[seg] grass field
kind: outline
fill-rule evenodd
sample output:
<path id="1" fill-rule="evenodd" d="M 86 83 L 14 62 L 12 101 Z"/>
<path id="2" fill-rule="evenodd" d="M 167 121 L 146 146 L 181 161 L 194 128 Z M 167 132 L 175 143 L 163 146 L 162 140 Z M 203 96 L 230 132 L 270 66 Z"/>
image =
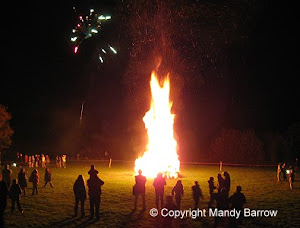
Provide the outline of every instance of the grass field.
<path id="1" fill-rule="evenodd" d="M 113 163 L 110 169 L 107 166 L 107 162 L 96 161 L 92 162 L 86 161 L 73 161 L 68 163 L 66 169 L 51 167 L 53 188 L 49 186 L 43 189 L 44 179 L 43 181 L 44 171 L 42 168 L 38 168 L 41 176 L 41 182 L 39 185 L 39 195 L 35 196 L 31 196 L 32 187 L 30 182 L 27 189 L 28 195 L 26 198 L 22 196 L 21 201 L 24 211 L 24 215 L 21 215 L 17 210 L 12 214 L 10 211 L 10 201 L 8 201 L 5 218 L 7 227 L 158 227 L 161 222 L 162 218 L 158 216 L 154 218 L 149 215 L 149 210 L 155 206 L 155 200 L 154 189 L 152 185 L 154 179 L 148 179 L 146 185 L 146 200 L 147 210 L 142 213 L 141 208 L 132 214 L 133 203 L 132 188 L 134 184 L 133 167 L 133 163 Z M 278 216 L 270 218 L 245 218 L 243 223 L 245 227 L 300 227 L 300 186 L 299 177 L 296 173 L 295 188 L 289 191 L 288 182 L 283 182 L 277 183 L 276 178 L 276 167 L 272 168 L 224 167 L 222 169 L 228 171 L 231 177 L 231 189 L 230 196 L 235 190 L 235 186 L 241 185 L 244 193 L 247 199 L 246 207 L 253 209 L 273 209 L 278 210 Z M 72 218 L 74 203 L 74 195 L 72 191 L 73 184 L 79 174 L 83 174 L 86 180 L 88 176 L 87 172 L 93 162 L 99 171 L 99 176 L 105 183 L 102 189 L 102 196 L 100 218 L 98 221 L 88 221 L 89 211 L 89 204 L 86 200 L 86 218 Z M 201 209 L 207 207 L 209 196 L 207 180 L 212 176 L 216 177 L 219 170 L 219 166 L 189 165 L 181 165 L 181 172 L 184 177 L 181 178 L 185 189 L 185 194 L 182 200 L 182 209 L 190 209 L 193 205 L 191 187 L 196 179 L 199 183 L 204 195 L 204 200 L 200 204 Z M 173 227 L 212 227 L 215 220 L 211 217 L 194 219 L 190 218 L 180 219 L 173 220 Z M 167 185 L 165 189 L 165 194 L 170 193 L 172 188 L 175 184 L 176 180 L 167 180 Z M 13 168 L 13 178 L 15 178 L 20 168 Z M 28 177 L 32 170 L 27 168 Z"/>

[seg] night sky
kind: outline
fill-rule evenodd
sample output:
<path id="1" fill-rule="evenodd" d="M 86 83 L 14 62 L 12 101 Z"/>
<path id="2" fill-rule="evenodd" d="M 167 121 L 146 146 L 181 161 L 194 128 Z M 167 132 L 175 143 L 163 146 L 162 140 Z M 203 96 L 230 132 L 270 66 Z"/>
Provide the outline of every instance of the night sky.
<path id="1" fill-rule="evenodd" d="M 53 1 L 36 3 L 32 2 L 10 3 L 4 22 L 2 50 L 4 59 L 0 87 L 0 104 L 4 104 L 12 115 L 11 125 L 15 132 L 11 151 L 23 151 L 27 153 L 34 151 L 53 153 L 67 150 L 69 142 L 75 139 L 70 135 L 78 126 L 81 103 L 85 100 L 88 122 L 94 122 L 93 127 L 102 126 L 111 121 L 116 122 L 121 128 L 112 125 L 111 135 L 118 138 L 118 130 L 127 129 L 126 116 L 132 114 L 123 112 L 126 101 L 126 84 L 123 83 L 122 76 L 128 67 L 128 54 L 131 45 L 120 47 L 120 54 L 100 69 L 93 58 L 93 40 L 87 42 L 80 53 L 76 56 L 71 52 L 70 37 L 74 22 L 73 1 Z M 249 36 L 246 50 L 241 61 L 239 53 L 231 55 L 232 66 L 228 60 L 227 70 L 229 77 L 206 77 L 203 84 L 198 86 L 188 85 L 183 90 L 183 107 L 181 112 L 185 118 L 184 127 L 195 133 L 196 140 L 203 144 L 221 128 L 253 128 L 258 131 L 270 130 L 284 132 L 290 125 L 299 121 L 298 83 L 299 71 L 298 45 L 299 37 L 297 33 L 299 26 L 294 5 L 286 3 L 277 4 L 267 2 L 261 12 L 257 12 L 254 23 L 255 27 Z M 102 8 L 105 12 L 115 13 L 119 1 L 103 1 L 95 6 L 95 2 L 91 1 L 87 3 L 78 1 L 77 6 L 83 10 L 92 7 Z M 114 32 L 108 31 L 107 39 L 114 39 L 117 33 L 127 33 L 121 30 L 123 26 L 113 22 L 110 26 L 119 30 Z M 125 46 L 130 40 L 120 43 Z M 239 69 L 239 61 L 244 63 Z"/>

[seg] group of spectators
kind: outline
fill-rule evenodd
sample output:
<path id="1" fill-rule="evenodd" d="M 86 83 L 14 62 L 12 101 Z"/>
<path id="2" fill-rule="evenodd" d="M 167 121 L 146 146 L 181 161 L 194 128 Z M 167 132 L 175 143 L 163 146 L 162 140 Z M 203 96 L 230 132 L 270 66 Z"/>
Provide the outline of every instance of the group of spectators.
<path id="1" fill-rule="evenodd" d="M 59 168 L 66 168 L 67 157 L 64 153 L 63 155 L 57 155 L 55 159 L 56 163 L 56 167 Z"/>
<path id="2" fill-rule="evenodd" d="M 48 154 L 44 155 L 45 154 L 40 154 L 26 155 L 28 154 L 23 155 L 22 153 L 18 153 L 16 154 L 17 162 L 20 166 L 28 166 L 29 168 L 33 168 L 33 167 L 37 168 L 39 167 L 46 168 L 50 163 L 50 159 Z"/>
<path id="3" fill-rule="evenodd" d="M 295 172 L 298 168 L 297 164 L 296 162 L 294 166 L 284 162 L 283 163 L 279 163 L 277 167 L 277 181 L 280 182 L 281 180 L 281 176 L 283 179 L 283 181 L 288 181 L 290 189 L 293 189 L 293 187 L 295 176 Z M 297 163 L 297 158 L 296 161 Z"/>
<path id="4" fill-rule="evenodd" d="M 22 192 L 26 197 L 27 180 L 32 183 L 32 195 L 38 195 L 38 186 L 40 179 L 39 173 L 37 169 L 34 169 L 28 179 L 25 168 L 20 168 L 17 179 L 12 179 L 12 174 L 13 172 L 8 164 L 6 164 L 0 175 L 0 227 L 4 227 L 3 221 L 4 211 L 6 207 L 7 201 L 7 195 L 11 201 L 11 212 L 14 212 L 16 203 L 19 211 L 23 214 L 23 210 L 21 206 L 20 199 Z M 51 173 L 49 168 L 45 168 L 45 173 L 44 178 L 45 182 L 44 187 L 49 183 L 52 188 L 53 186 L 51 180 Z"/>
<path id="5" fill-rule="evenodd" d="M 100 205 L 101 187 L 104 183 L 98 176 L 98 172 L 95 168 L 94 165 L 91 165 L 91 169 L 88 172 L 88 173 L 90 177 L 87 181 L 88 191 L 90 206 L 90 219 L 93 219 L 94 215 L 98 220 L 100 217 Z M 87 198 L 86 190 L 86 186 L 83 175 L 79 175 L 73 186 L 73 191 L 75 195 L 74 217 L 78 216 L 77 215 L 79 203 L 80 203 L 81 213 L 81 217 L 85 217 L 84 205 Z"/>
<path id="6" fill-rule="evenodd" d="M 23 212 L 20 202 L 20 197 L 22 193 L 26 196 L 27 179 L 33 186 L 32 195 L 38 194 L 38 185 L 40 181 L 39 173 L 37 169 L 33 170 L 29 178 L 27 178 L 25 169 L 21 168 L 16 179 L 11 179 L 12 171 L 7 164 L 0 175 L 1 204 L 0 211 L 1 215 L 0 219 L 3 223 L 3 216 L 6 203 L 6 195 L 8 195 L 11 201 L 11 211 L 15 211 L 15 203 L 22 214 Z M 87 184 L 90 207 L 90 218 L 96 217 L 96 219 L 100 219 L 100 206 L 101 186 L 105 183 L 98 176 L 98 172 L 93 164 L 88 172 L 89 178 L 85 184 L 84 175 L 79 175 L 73 186 L 73 190 L 75 197 L 74 217 L 77 217 L 79 204 L 82 218 L 85 214 L 84 206 L 87 198 L 86 186 Z M 215 204 L 217 209 L 222 210 L 232 209 L 241 210 L 246 202 L 246 199 L 242 191 L 241 185 L 236 187 L 236 192 L 231 196 L 229 196 L 231 185 L 230 174 L 226 171 L 217 175 L 217 184 L 215 187 L 214 177 L 209 178 L 208 183 L 210 199 L 208 203 L 208 208 L 212 208 Z M 165 178 L 162 173 L 158 173 L 157 177 L 153 180 L 153 185 L 155 193 L 155 198 L 156 208 L 180 209 L 182 197 L 184 196 L 184 188 L 181 180 L 178 180 L 176 184 L 172 189 L 171 194 L 166 195 L 166 203 L 164 200 L 165 187 L 167 183 Z M 135 184 L 132 192 L 134 196 L 134 206 L 133 210 L 137 209 L 138 198 L 142 196 L 142 205 L 144 211 L 146 208 L 145 196 L 146 190 L 145 185 L 147 181 L 146 177 L 142 175 L 141 169 L 135 177 Z M 281 181 L 281 176 L 287 181 L 287 172 L 289 177 L 290 187 L 292 190 L 294 179 L 294 168 L 285 169 L 286 165 L 279 163 L 277 173 L 278 181 Z M 203 193 L 197 180 L 191 188 L 194 204 L 194 209 L 198 208 L 200 199 L 203 199 Z M 51 173 L 49 168 L 45 168 L 45 181 L 44 188 L 49 183 L 52 188 Z M 66 163 L 66 156 L 63 155 L 59 160 L 58 155 L 56 159 L 62 163 Z M 215 217 L 215 227 L 222 221 L 220 217 Z M 231 221 L 231 225 L 235 225 L 242 221 L 235 219 Z M 66 167 L 65 164 L 58 167 Z M 172 201 L 175 197 L 175 203 Z"/>
<path id="7" fill-rule="evenodd" d="M 229 194 L 231 182 L 229 173 L 225 171 L 222 177 L 222 174 L 218 174 L 217 179 L 218 181 L 217 186 L 215 186 L 213 177 L 210 177 L 208 181 L 210 200 L 208 204 L 208 208 L 211 208 L 214 203 L 216 203 L 216 208 L 221 210 L 234 209 L 241 210 L 246 202 L 246 199 L 244 195 L 241 191 L 242 190 L 241 186 L 236 186 L 236 191 L 233 195 L 229 197 Z M 166 203 L 164 203 L 164 187 L 167 183 L 162 173 L 160 172 L 154 180 L 153 184 L 155 192 L 156 198 L 155 200 L 157 209 L 162 208 L 166 208 L 170 210 L 180 209 L 182 196 L 184 195 L 184 188 L 181 180 L 178 180 L 176 184 L 172 189 L 171 194 L 166 196 Z M 146 209 L 145 198 L 145 185 L 147 180 L 145 176 L 142 175 L 142 170 L 138 170 L 138 175 L 135 176 L 135 184 L 133 187 L 133 195 L 135 196 L 134 205 L 134 210 L 138 209 L 137 208 L 137 202 L 140 195 L 142 198 L 143 211 Z M 194 209 L 198 209 L 199 201 L 201 198 L 203 201 L 203 194 L 198 181 L 195 181 L 195 185 L 192 186 L 192 192 L 194 203 Z M 222 218 L 217 217 L 215 219 L 215 225 L 217 227 Z M 242 221 L 231 220 L 232 225 Z M 173 198 L 175 198 L 175 203 L 173 202 Z"/>
<path id="8" fill-rule="evenodd" d="M 17 153 L 16 156 L 17 162 L 19 165 L 24 167 L 27 166 L 30 168 L 36 168 L 40 167 L 45 168 L 49 165 L 51 161 L 49 155 L 47 154 L 40 154 L 26 155 L 28 154 L 23 155 L 22 153 Z M 55 158 L 56 167 L 59 168 L 66 168 L 67 158 L 66 154 L 62 154 L 64 155 L 57 155 Z"/>

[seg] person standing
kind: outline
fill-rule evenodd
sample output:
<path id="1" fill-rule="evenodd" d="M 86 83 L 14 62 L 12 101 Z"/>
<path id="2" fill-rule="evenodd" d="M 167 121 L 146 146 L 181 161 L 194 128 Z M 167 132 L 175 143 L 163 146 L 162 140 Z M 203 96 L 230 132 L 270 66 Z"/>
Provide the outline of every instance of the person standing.
<path id="1" fill-rule="evenodd" d="M 91 175 L 89 180 L 87 181 L 88 191 L 90 203 L 90 218 L 92 219 L 94 216 L 95 215 L 97 220 L 98 219 L 100 218 L 100 204 L 101 186 L 105 183 L 96 175 Z"/>
<path id="2" fill-rule="evenodd" d="M 46 159 L 43 153 L 41 156 L 41 164 L 42 168 L 46 168 Z"/>
<path id="3" fill-rule="evenodd" d="M 290 189 L 293 189 L 294 177 L 295 179 L 294 169 L 290 169 L 289 176 L 289 185 Z"/>
<path id="4" fill-rule="evenodd" d="M 18 182 L 21 189 L 21 191 L 22 189 L 25 197 L 26 195 L 27 179 L 26 173 L 24 168 L 22 168 L 19 173 L 18 176 Z"/>
<path id="5" fill-rule="evenodd" d="M 283 178 L 284 181 L 287 181 L 286 167 L 286 163 L 283 163 L 281 167 L 281 171 Z"/>
<path id="6" fill-rule="evenodd" d="M 24 165 L 28 163 L 28 156 L 29 155 L 25 154 L 24 159 Z"/>
<path id="7" fill-rule="evenodd" d="M 33 170 L 29 179 L 29 181 L 33 183 L 33 189 L 32 194 L 33 196 L 36 192 L 36 196 L 38 193 L 38 185 L 40 177 L 39 178 L 38 170 L 36 169 L 34 170 Z"/>
<path id="8" fill-rule="evenodd" d="M 224 180 L 223 184 L 224 182 L 223 186 L 226 190 L 227 198 L 229 195 L 231 183 L 231 181 L 229 173 L 226 171 L 224 173 Z"/>
<path id="9" fill-rule="evenodd" d="M 8 164 L 6 164 L 4 169 L 2 171 L 2 177 L 3 181 L 7 184 L 7 188 L 9 189 L 11 181 L 12 170 L 10 168 Z"/>
<path id="10" fill-rule="evenodd" d="M 0 227 L 4 227 L 4 214 L 7 203 L 7 198 L 8 190 L 7 185 L 5 181 L 3 181 L 2 176 L 2 174 L 0 174 Z"/>
<path id="11" fill-rule="evenodd" d="M 166 185 L 166 181 L 163 177 L 162 173 L 158 173 L 156 178 L 154 180 L 153 185 L 155 189 L 156 201 L 156 207 L 158 210 L 159 206 L 159 200 L 161 203 L 161 207 L 163 207 L 164 203 L 164 186 Z"/>
<path id="12" fill-rule="evenodd" d="M 32 158 L 29 154 L 28 159 L 28 167 L 31 168 L 32 166 Z"/>
<path id="13" fill-rule="evenodd" d="M 38 168 L 39 166 L 39 157 L 36 153 L 35 158 L 35 167 Z"/>
<path id="14" fill-rule="evenodd" d="M 56 166 L 57 168 L 61 168 L 59 166 L 59 157 L 58 154 L 55 158 Z"/>
<path id="15" fill-rule="evenodd" d="M 228 210 L 229 206 L 229 203 L 227 194 L 227 190 L 224 188 L 222 188 L 218 194 L 214 194 L 217 205 L 217 209 L 222 211 L 223 210 Z M 214 227 L 218 227 L 219 223 L 224 220 L 221 218 L 223 217 L 215 216 L 215 220 Z"/>
<path id="16" fill-rule="evenodd" d="M 44 186 L 45 188 L 48 183 L 49 183 L 51 187 L 52 188 L 53 188 L 52 181 L 51 183 L 52 178 L 51 177 L 51 173 L 49 168 L 46 168 L 45 170 L 45 174 L 44 178 L 45 182 Z"/>
<path id="17" fill-rule="evenodd" d="M 203 199 L 203 196 L 202 191 L 198 182 L 199 181 L 195 181 L 195 185 L 193 187 L 192 185 L 192 190 L 194 202 L 194 209 L 197 209 L 199 204 L 199 200 L 200 198 Z"/>
<path id="18" fill-rule="evenodd" d="M 217 177 L 217 182 L 218 180 L 217 187 L 218 193 L 220 193 L 221 189 L 224 188 L 224 181 L 225 181 L 221 174 L 218 174 Z"/>
<path id="19" fill-rule="evenodd" d="M 33 155 L 32 154 L 31 165 L 32 168 L 35 167 L 35 156 Z"/>
<path id="20" fill-rule="evenodd" d="M 242 186 L 237 186 L 236 188 L 236 192 L 231 196 L 229 198 L 229 202 L 231 205 L 231 209 L 234 209 L 238 211 L 242 211 L 243 207 L 243 206 L 246 202 L 246 199 L 243 193 L 241 193 L 242 188 L 240 187 Z M 230 221 L 231 226 L 235 227 L 237 222 L 238 223 L 241 224 L 241 220 L 243 216 L 243 213 L 241 213 L 241 215 L 238 219 L 238 220 L 235 218 L 231 218 Z"/>
<path id="21" fill-rule="evenodd" d="M 46 154 L 45 157 L 46 162 L 46 166 L 49 166 L 50 164 L 50 159 L 48 154 Z"/>
<path id="22" fill-rule="evenodd" d="M 175 194 L 175 198 L 176 204 L 178 209 L 180 209 L 181 199 L 184 194 L 184 189 L 182 183 L 181 179 L 180 181 L 179 179 L 174 187 L 173 186 L 172 193 L 173 198 Z"/>
<path id="23" fill-rule="evenodd" d="M 175 205 L 173 201 L 173 197 L 172 195 L 168 195 L 167 197 L 166 195 L 166 202 L 164 206 L 164 208 L 168 210 L 168 211 L 172 211 L 180 209 L 178 207 L 177 209 L 176 203 Z M 175 220 L 174 217 L 172 217 L 168 215 L 164 217 L 162 221 L 162 227 L 165 228 L 172 228 L 173 226 L 173 221 Z"/>
<path id="24" fill-rule="evenodd" d="M 61 160 L 63 169 L 64 168 L 66 168 L 66 155 L 64 155 L 66 154 L 62 155 Z"/>
<path id="25" fill-rule="evenodd" d="M 11 212 L 14 212 L 15 208 L 15 204 L 16 202 L 19 211 L 23 214 L 23 212 L 22 208 L 20 204 L 20 197 L 21 193 L 22 193 L 19 185 L 18 184 L 16 179 L 13 179 L 12 182 L 12 184 L 9 190 L 9 197 L 11 200 Z"/>
<path id="26" fill-rule="evenodd" d="M 281 163 L 279 163 L 277 167 L 277 181 L 280 182 L 281 180 L 281 171 L 282 173 Z"/>
<path id="27" fill-rule="evenodd" d="M 77 217 L 77 215 L 79 203 L 80 201 L 81 207 L 81 217 L 84 217 L 85 215 L 84 208 L 84 204 L 87 197 L 86 196 L 86 190 L 85 183 L 84 179 L 82 175 L 79 175 L 73 186 L 73 191 L 75 195 L 75 202 L 74 213 L 74 217 Z"/>
<path id="28" fill-rule="evenodd" d="M 208 182 L 209 186 L 209 188 L 210 200 L 208 204 L 208 208 L 211 208 L 212 202 L 213 204 L 214 196 L 214 189 L 216 189 L 215 185 L 214 184 L 214 178 L 212 177 L 211 176 Z"/>
<path id="29" fill-rule="evenodd" d="M 137 204 L 138 198 L 141 194 L 142 198 L 143 206 L 143 210 L 147 209 L 146 208 L 145 201 L 145 191 L 146 177 L 142 175 L 142 170 L 138 170 L 138 175 L 135 176 L 135 184 L 133 188 L 133 194 L 135 197 L 134 206 L 134 210 L 138 209 L 137 208 Z"/>

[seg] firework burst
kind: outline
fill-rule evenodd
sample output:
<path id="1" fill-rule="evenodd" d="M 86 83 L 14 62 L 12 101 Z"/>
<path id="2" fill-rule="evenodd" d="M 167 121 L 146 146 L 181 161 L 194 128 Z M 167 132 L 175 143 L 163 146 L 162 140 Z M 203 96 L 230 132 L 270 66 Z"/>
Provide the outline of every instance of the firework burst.
<path id="1" fill-rule="evenodd" d="M 79 50 L 80 45 L 87 40 L 92 37 L 97 36 L 103 32 L 102 28 L 107 21 L 111 20 L 111 16 L 109 15 L 97 14 L 94 9 L 90 9 L 88 14 L 84 16 L 83 15 L 79 15 L 76 24 L 72 30 L 72 35 L 70 39 L 71 40 L 74 54 L 77 54 Z M 117 50 L 108 43 L 107 43 L 96 49 L 98 49 L 98 58 L 100 63 L 104 63 L 104 61 L 107 55 L 112 54 L 117 54 Z M 75 7 L 73 7 L 74 12 L 77 13 Z"/>

